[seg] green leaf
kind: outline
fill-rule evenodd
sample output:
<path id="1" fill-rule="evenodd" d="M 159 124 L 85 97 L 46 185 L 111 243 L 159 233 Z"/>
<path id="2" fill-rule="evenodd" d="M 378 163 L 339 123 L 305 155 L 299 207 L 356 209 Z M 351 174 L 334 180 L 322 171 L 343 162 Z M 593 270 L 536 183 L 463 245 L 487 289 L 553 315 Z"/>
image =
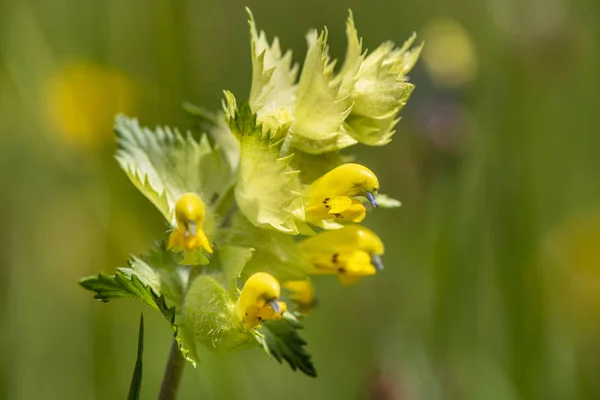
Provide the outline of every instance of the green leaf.
<path id="1" fill-rule="evenodd" d="M 140 397 L 142 381 L 142 360 L 143 352 L 144 330 L 144 325 L 143 314 L 141 314 L 140 319 L 139 331 L 138 336 L 138 341 L 136 362 L 131 382 L 129 391 L 128 400 L 138 400 Z"/>
<path id="2" fill-rule="evenodd" d="M 294 371 L 298 369 L 307 375 L 312 377 L 316 377 L 317 373 L 311 360 L 311 356 L 304 347 L 307 343 L 301 338 L 297 331 L 303 327 L 294 316 L 288 312 L 286 312 L 283 319 L 276 321 L 267 321 L 263 322 L 261 327 L 255 337 L 258 342 L 268 355 L 273 356 L 280 364 L 284 359 Z"/>
<path id="3" fill-rule="evenodd" d="M 344 156 L 339 151 L 334 151 L 315 155 L 307 153 L 294 149 L 290 165 L 295 170 L 300 170 L 299 178 L 304 185 L 309 185 L 329 171 L 342 164 L 353 161 L 352 157 Z"/>
<path id="4" fill-rule="evenodd" d="M 189 132 L 184 136 L 175 129 L 157 127 L 154 131 L 140 126 L 137 120 L 120 115 L 116 119 L 115 130 L 117 135 L 119 148 L 116 154 L 117 160 L 132 182 L 161 212 L 168 221 L 175 227 L 174 208 L 177 198 L 188 191 L 200 195 L 206 204 L 211 204 L 226 187 L 225 183 L 231 179 L 231 172 L 228 163 L 224 161 L 222 154 L 211 147 L 205 135 L 198 143 Z M 205 227 L 206 233 L 210 236 L 212 227 Z"/>
<path id="5" fill-rule="evenodd" d="M 216 144 L 215 149 L 220 151 L 229 164 L 231 171 L 236 171 L 239 163 L 239 144 L 231 132 L 225 121 L 224 113 L 219 113 L 211 112 L 201 107 L 192 104 L 188 102 L 184 102 L 182 106 L 186 112 L 200 121 L 203 129 L 207 132 L 212 141 Z"/>
<path id="6" fill-rule="evenodd" d="M 292 169 L 289 164 L 292 156 L 280 157 L 280 141 L 276 141 L 273 136 L 263 134 L 261 129 L 256 122 L 256 117 L 250 109 L 248 103 L 244 103 L 237 109 L 235 99 L 232 94 L 226 92 L 226 98 L 224 107 L 228 124 L 240 142 L 240 164 L 235 192 L 235 197 L 240 209 L 252 224 L 259 227 L 273 229 L 294 235 L 311 229 L 303 222 L 304 212 L 302 194 L 303 189 L 298 177 L 299 171 Z"/>
<path id="7" fill-rule="evenodd" d="M 218 251 L 218 256 L 219 260 L 226 284 L 226 287 L 232 292 L 237 294 L 237 280 L 241 275 L 241 273 L 244 268 L 253 255 L 254 249 L 245 247 L 235 246 L 222 246 Z"/>
<path id="8" fill-rule="evenodd" d="M 253 255 L 243 269 L 242 276 L 246 278 L 257 272 L 267 272 L 274 276 L 281 281 L 306 279 L 307 275 L 314 272 L 314 267 L 309 261 L 289 235 L 270 230 L 261 229 L 251 225 L 243 215 L 237 214 L 233 219 L 233 224 L 226 242 L 255 249 Z"/>
<path id="9" fill-rule="evenodd" d="M 161 312 L 172 326 L 178 346 L 184 358 L 195 366 L 197 357 L 194 352 L 190 352 L 192 343 L 185 341 L 179 334 L 179 328 L 175 321 L 176 307 L 168 307 L 164 296 L 161 292 L 161 284 L 160 275 L 155 271 L 144 261 L 135 257 L 129 262 L 130 268 L 117 268 L 115 275 L 100 274 L 86 277 L 80 280 L 80 284 L 87 289 L 95 292 L 94 298 L 104 302 L 121 298 L 134 298 Z"/>

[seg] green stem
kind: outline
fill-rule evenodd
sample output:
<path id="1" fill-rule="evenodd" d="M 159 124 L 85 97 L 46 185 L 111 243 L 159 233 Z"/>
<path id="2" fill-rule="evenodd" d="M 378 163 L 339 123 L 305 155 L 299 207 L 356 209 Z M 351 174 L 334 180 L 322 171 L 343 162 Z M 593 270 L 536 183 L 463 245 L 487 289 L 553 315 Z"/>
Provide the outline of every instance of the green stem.
<path id="1" fill-rule="evenodd" d="M 176 396 L 182 376 L 185 361 L 178 348 L 177 342 L 173 339 L 168 360 L 163 379 L 159 396 L 159 400 L 174 400 Z"/>

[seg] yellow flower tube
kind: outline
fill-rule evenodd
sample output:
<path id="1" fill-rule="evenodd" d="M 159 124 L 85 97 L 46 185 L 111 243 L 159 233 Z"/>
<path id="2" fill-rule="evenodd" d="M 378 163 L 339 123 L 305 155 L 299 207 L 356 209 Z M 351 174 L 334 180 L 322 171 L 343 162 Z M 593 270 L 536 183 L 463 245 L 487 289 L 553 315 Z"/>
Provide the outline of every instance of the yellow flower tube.
<path id="1" fill-rule="evenodd" d="M 282 318 L 288 306 L 283 302 L 279 302 L 280 292 L 280 285 L 277 279 L 268 273 L 260 272 L 251 276 L 246 282 L 242 290 L 236 306 L 236 312 L 239 319 L 245 328 L 250 329 L 255 327 L 265 320 L 278 320 Z"/>
<path id="2" fill-rule="evenodd" d="M 343 222 L 360 222 L 366 217 L 366 210 L 363 204 L 353 197 L 360 196 L 366 197 L 374 208 L 378 206 L 374 196 L 379 188 L 379 182 L 376 176 L 371 170 L 360 164 L 349 163 L 338 166 L 318 179 L 309 186 L 307 193 L 307 199 L 306 216 L 307 220 L 317 221 L 328 219 L 333 219 Z"/>
<path id="3" fill-rule="evenodd" d="M 364 276 L 373 275 L 379 270 L 384 269 L 380 257 L 384 252 L 384 246 L 379 237 L 372 231 L 360 225 L 350 224 L 336 230 L 324 231 L 299 243 L 300 248 L 308 257 L 316 269 L 315 274 L 337 274 L 342 283 L 347 284 L 354 283 Z"/>

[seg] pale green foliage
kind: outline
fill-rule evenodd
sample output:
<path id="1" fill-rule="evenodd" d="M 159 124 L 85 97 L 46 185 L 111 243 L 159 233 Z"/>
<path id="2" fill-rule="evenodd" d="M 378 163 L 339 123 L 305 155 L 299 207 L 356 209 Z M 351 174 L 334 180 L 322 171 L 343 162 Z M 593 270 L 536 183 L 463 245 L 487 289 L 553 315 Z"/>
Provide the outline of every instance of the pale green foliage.
<path id="1" fill-rule="evenodd" d="M 349 71 L 342 79 L 333 79 L 333 70 L 336 61 L 331 61 L 328 54 L 327 37 L 326 29 L 319 36 L 315 30 L 306 35 L 309 47 L 298 86 L 298 93 L 294 113 L 295 123 L 293 127 L 294 146 L 304 151 L 317 154 L 347 147 L 357 142 L 349 137 L 342 129 L 343 122 L 350 112 L 352 107 L 352 103 L 350 95 L 353 82 L 353 71 Z"/>
<path id="2" fill-rule="evenodd" d="M 182 106 L 187 113 L 197 118 L 209 136 L 216 144 L 215 149 L 219 151 L 228 163 L 231 171 L 236 171 L 239 163 L 239 143 L 231 133 L 226 123 L 222 112 L 217 113 L 209 111 L 199 106 L 194 105 L 185 101 Z"/>
<path id="3" fill-rule="evenodd" d="M 353 94 L 354 107 L 346 125 L 349 133 L 361 143 L 378 146 L 387 144 L 394 133 L 393 128 L 399 120 L 398 114 L 406 103 L 414 88 L 412 84 L 407 82 L 406 75 L 412 68 L 416 62 L 420 54 L 422 46 L 411 49 L 416 37 L 414 34 L 400 49 L 396 49 L 393 43 L 386 41 L 364 59 L 359 68 Z"/>
<path id="4" fill-rule="evenodd" d="M 228 166 L 211 146 L 204 135 L 198 143 L 188 132 L 185 136 L 174 129 L 157 127 L 154 131 L 140 126 L 137 120 L 118 115 L 115 128 L 118 138 L 117 160 L 132 182 L 161 212 L 174 227 L 174 206 L 178 197 L 187 192 L 193 192 L 202 197 L 207 205 L 214 198 L 220 195 L 229 177 L 230 171 Z"/>
<path id="5" fill-rule="evenodd" d="M 394 127 L 399 120 L 398 115 L 408 99 L 414 87 L 407 80 L 406 74 L 411 70 L 420 55 L 421 46 L 411 49 L 415 39 L 414 34 L 399 50 L 392 42 L 385 42 L 370 54 L 363 52 L 362 43 L 355 26 L 351 12 L 346 23 L 347 48 L 344 63 L 338 73 L 334 73 L 335 60 L 330 59 L 327 41 L 327 28 L 320 33 L 314 30 L 307 35 L 308 49 L 299 81 L 294 84 L 297 68 L 291 65 L 291 52 L 282 54 L 277 37 L 270 47 L 263 31 L 257 33 L 254 19 L 250 13 L 250 29 L 252 53 L 253 78 L 250 99 L 251 108 L 257 115 L 263 131 L 287 132 L 289 137 L 287 144 L 307 153 L 318 154 L 342 149 L 357 143 L 380 146 L 389 142 L 394 132 Z"/>
<path id="6" fill-rule="evenodd" d="M 242 271 L 249 261 L 249 260 L 253 258 L 254 249 L 250 247 L 245 247 L 230 245 L 223 245 L 218 252 L 218 260 L 220 269 L 223 275 L 222 279 L 224 287 L 228 289 L 233 294 L 237 294 L 237 280 L 241 275 Z M 245 243 L 237 243 L 241 245 Z"/>
<path id="7" fill-rule="evenodd" d="M 280 143 L 268 134 L 263 134 L 260 127 L 256 125 L 256 118 L 246 103 L 236 112 L 235 98 L 230 94 L 226 94 L 225 114 L 228 124 L 240 143 L 240 163 L 235 195 L 239 208 L 252 223 L 259 227 L 275 229 L 290 234 L 297 234 L 308 229 L 302 221 L 304 217 L 304 211 L 302 201 L 303 188 L 298 178 L 299 171 L 292 169 L 289 164 L 292 156 L 280 157 L 279 147 Z"/>
<path id="8" fill-rule="evenodd" d="M 314 267 L 307 259 L 290 236 L 277 231 L 261 229 L 254 226 L 243 216 L 238 214 L 234 219 L 226 242 L 255 249 L 254 253 L 241 273 L 247 278 L 254 273 L 261 271 L 268 272 L 281 281 L 304 279 L 309 273 L 314 272 Z"/>
<path id="9" fill-rule="evenodd" d="M 414 35 L 399 49 L 387 41 L 370 53 L 364 50 L 351 13 L 346 24 L 347 47 L 344 62 L 338 72 L 333 71 L 336 61 L 330 58 L 326 28 L 321 32 L 314 30 L 307 34 L 308 49 L 300 77 L 290 51 L 283 52 L 276 37 L 269 45 L 266 34 L 258 31 L 249 9 L 252 79 L 249 100 L 238 104 L 232 92 L 224 91 L 223 112 L 213 113 L 187 103 L 183 107 L 200 122 L 203 132 L 198 141 L 190 132 L 182 134 L 175 129 L 159 127 L 153 130 L 140 126 L 136 119 L 118 115 L 115 127 L 118 145 L 116 159 L 131 181 L 159 210 L 173 228 L 179 223 L 177 234 L 187 235 L 195 229 L 202 229 L 214 247 L 214 254 L 206 255 L 191 242 L 183 254 L 167 250 L 163 242 L 146 255 L 132 258 L 128 268 L 118 268 L 114 275 L 100 275 L 83 278 L 80 285 L 95 292 L 95 298 L 104 301 L 127 297 L 136 298 L 162 313 L 175 331 L 175 338 L 184 357 L 195 366 L 197 342 L 218 353 L 259 345 L 271 356 L 311 376 L 317 375 L 298 331 L 302 326 L 289 310 L 279 321 L 263 321 L 260 326 L 243 325 L 240 316 L 244 311 L 236 307 L 243 281 L 258 272 L 268 272 L 280 282 L 305 279 L 316 272 L 308 254 L 302 251 L 292 235 L 315 235 L 315 230 L 305 222 L 305 208 L 315 214 L 330 199 L 312 199 L 308 187 L 333 168 L 353 160 L 339 151 L 357 143 L 380 146 L 389 142 L 402 109 L 414 88 L 406 76 L 418 59 L 421 47 L 413 48 Z M 175 203 L 180 196 L 190 192 L 197 194 L 206 208 L 201 227 L 174 215 Z M 400 202 L 378 193 L 376 200 L 381 207 L 400 207 Z M 326 229 L 340 228 L 339 223 L 312 217 L 310 222 Z"/>
<path id="10" fill-rule="evenodd" d="M 258 33 L 251 11 L 247 9 L 250 18 L 249 22 L 250 28 L 252 60 L 252 82 L 249 100 L 250 106 L 253 112 L 257 113 L 257 118 L 263 128 L 263 132 L 276 131 L 281 126 L 288 126 L 291 122 L 291 115 L 288 111 L 293 105 L 296 93 L 295 83 L 298 69 L 297 65 L 292 65 L 292 57 L 291 50 L 282 55 L 278 38 L 274 38 L 272 45 L 269 45 L 264 32 Z"/>

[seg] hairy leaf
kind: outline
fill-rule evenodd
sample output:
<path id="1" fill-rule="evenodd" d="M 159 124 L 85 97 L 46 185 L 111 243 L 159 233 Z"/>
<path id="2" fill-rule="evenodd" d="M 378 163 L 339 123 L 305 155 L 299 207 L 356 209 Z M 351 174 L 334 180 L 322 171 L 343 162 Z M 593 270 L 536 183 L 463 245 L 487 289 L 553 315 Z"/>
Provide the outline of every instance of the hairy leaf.
<path id="1" fill-rule="evenodd" d="M 307 343 L 301 338 L 297 331 L 303 327 L 293 315 L 288 312 L 284 314 L 284 318 L 278 321 L 265 321 L 262 325 L 255 337 L 258 342 L 269 355 L 273 357 L 280 363 L 285 360 L 294 371 L 298 369 L 307 375 L 312 377 L 316 377 L 317 373 L 311 360 L 311 356 L 304 347 Z"/>
<path id="2" fill-rule="evenodd" d="M 252 83 L 249 100 L 250 107 L 256 115 L 266 131 L 270 129 L 270 123 L 273 119 L 277 121 L 278 117 L 286 114 L 280 110 L 287 110 L 287 116 L 290 117 L 290 111 L 294 104 L 296 88 L 295 82 L 297 77 L 298 65 L 292 65 L 292 57 L 291 50 L 282 55 L 278 38 L 274 38 L 271 46 L 267 41 L 266 34 L 262 31 L 258 33 L 252 13 L 247 9 L 250 29 L 252 61 Z"/>
<path id="3" fill-rule="evenodd" d="M 415 34 L 399 49 L 391 42 L 386 42 L 364 57 L 357 72 L 352 95 L 354 106 L 351 114 L 345 122 L 345 129 L 353 138 L 362 143 L 369 145 L 380 146 L 389 143 L 394 132 L 394 128 L 399 119 L 398 115 L 408 100 L 414 88 L 407 80 L 406 74 L 410 71 L 418 59 L 422 45 L 411 49 L 415 39 Z"/>
<path id="4" fill-rule="evenodd" d="M 168 306 L 164 296 L 161 292 L 160 287 L 161 283 L 159 274 L 155 271 L 143 260 L 133 257 L 129 264 L 130 268 L 118 268 L 114 275 L 101 274 L 85 277 L 80 280 L 80 284 L 87 289 L 95 292 L 94 298 L 104 302 L 121 298 L 134 298 L 161 312 L 170 323 L 175 333 L 175 338 L 178 343 L 178 347 L 185 359 L 195 366 L 197 356 L 191 351 L 193 344 L 184 340 L 179 334 L 179 327 L 175 322 L 176 308 Z"/>
<path id="5" fill-rule="evenodd" d="M 302 200 L 302 186 L 298 177 L 299 171 L 292 169 L 289 164 L 292 156 L 280 157 L 280 143 L 268 134 L 263 134 L 261 129 L 256 122 L 256 115 L 252 113 L 248 104 L 244 103 L 237 109 L 235 99 L 232 94 L 226 92 L 225 113 L 229 126 L 240 142 L 240 164 L 235 192 L 235 197 L 240 209 L 252 224 L 259 227 L 275 229 L 293 235 L 307 229 L 303 222 L 304 216 L 304 210 Z"/>
<path id="6" fill-rule="evenodd" d="M 154 131 L 140 126 L 137 120 L 120 115 L 116 121 L 115 130 L 117 134 L 119 147 L 116 157 L 120 165 L 134 184 L 161 212 L 170 223 L 174 225 L 174 208 L 177 198 L 188 191 L 200 195 L 206 204 L 210 204 L 220 195 L 230 178 L 230 169 L 228 163 L 223 160 L 221 153 L 214 150 L 205 135 L 198 143 L 188 132 L 185 136 L 170 128 L 157 127 Z"/>
<path id="7" fill-rule="evenodd" d="M 295 122 L 292 126 L 294 139 L 293 146 L 312 155 L 344 148 L 357 142 L 344 131 L 343 122 L 352 109 L 351 91 L 355 74 L 350 71 L 346 72 L 342 79 L 335 79 L 333 73 L 335 62 L 330 60 L 328 53 L 327 38 L 327 30 L 324 30 L 319 36 L 316 31 L 311 31 L 307 36 L 309 47 L 298 85 L 298 91 L 294 111 Z"/>

